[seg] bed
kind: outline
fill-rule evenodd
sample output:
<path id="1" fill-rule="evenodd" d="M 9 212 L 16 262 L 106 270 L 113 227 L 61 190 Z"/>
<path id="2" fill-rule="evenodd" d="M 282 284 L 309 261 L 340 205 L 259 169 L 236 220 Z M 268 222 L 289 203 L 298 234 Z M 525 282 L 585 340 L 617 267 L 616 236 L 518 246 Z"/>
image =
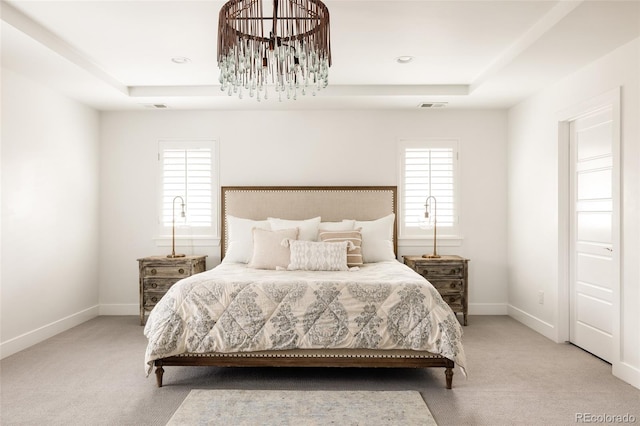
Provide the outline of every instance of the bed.
<path id="1" fill-rule="evenodd" d="M 154 366 L 158 387 L 163 385 L 164 366 L 334 367 L 359 367 L 444 368 L 446 387 L 451 390 L 454 365 L 458 365 L 464 374 L 465 358 L 461 340 L 462 329 L 455 315 L 433 287 L 420 275 L 396 260 L 397 244 L 395 216 L 397 212 L 396 187 L 222 187 L 221 192 L 222 231 L 221 248 L 222 263 L 211 270 L 186 278 L 173 286 L 151 312 L 144 330 L 149 341 L 145 357 L 146 373 L 150 374 Z"/>

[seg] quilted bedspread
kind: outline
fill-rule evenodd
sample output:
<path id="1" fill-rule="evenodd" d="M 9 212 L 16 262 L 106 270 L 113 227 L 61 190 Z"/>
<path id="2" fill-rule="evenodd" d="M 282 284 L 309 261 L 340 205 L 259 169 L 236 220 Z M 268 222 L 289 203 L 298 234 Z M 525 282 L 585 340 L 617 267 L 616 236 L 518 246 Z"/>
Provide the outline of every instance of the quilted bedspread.
<path id="1" fill-rule="evenodd" d="M 242 352 L 270 350 L 335 348 L 386 349 L 407 349 L 433 352 L 452 360 L 464 371 L 465 357 L 461 340 L 462 329 L 455 315 L 429 282 L 399 261 L 364 264 L 359 270 L 341 272 L 273 271 L 251 269 L 242 264 L 222 264 L 211 270 L 187 278 L 175 284 L 150 313 L 144 332 L 148 340 L 145 361 L 147 375 L 151 372 L 154 360 L 183 353 Z"/>

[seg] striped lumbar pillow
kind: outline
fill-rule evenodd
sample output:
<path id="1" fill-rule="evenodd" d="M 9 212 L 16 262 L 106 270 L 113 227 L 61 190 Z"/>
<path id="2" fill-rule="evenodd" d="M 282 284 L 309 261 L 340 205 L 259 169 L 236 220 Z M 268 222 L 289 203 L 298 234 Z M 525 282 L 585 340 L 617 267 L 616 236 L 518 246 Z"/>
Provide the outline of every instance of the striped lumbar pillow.
<path id="1" fill-rule="evenodd" d="M 337 242 L 348 241 L 352 242 L 355 247 L 352 249 L 347 251 L 347 263 L 349 267 L 364 265 L 361 251 L 362 237 L 360 230 L 362 228 L 358 228 L 351 231 L 320 231 L 318 238 L 320 241 L 327 242 Z"/>

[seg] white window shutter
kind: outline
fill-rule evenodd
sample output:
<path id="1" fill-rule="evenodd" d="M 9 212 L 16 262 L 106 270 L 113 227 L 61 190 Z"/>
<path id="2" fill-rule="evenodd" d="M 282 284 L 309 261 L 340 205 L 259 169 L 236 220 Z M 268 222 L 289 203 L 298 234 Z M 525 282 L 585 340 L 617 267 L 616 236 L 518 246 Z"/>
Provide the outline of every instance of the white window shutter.
<path id="1" fill-rule="evenodd" d="M 452 233 L 457 224 L 456 191 L 456 174 L 457 152 L 455 143 L 448 141 L 413 141 L 402 143 L 401 148 L 402 162 L 401 166 L 402 194 L 402 208 L 401 227 L 406 235 L 424 233 L 420 229 L 420 221 L 424 219 L 426 199 L 430 196 L 436 197 L 437 211 L 437 222 L 439 230 L 447 233 L 447 227 Z M 434 214 L 434 206 L 430 204 L 430 213 Z"/>
<path id="2" fill-rule="evenodd" d="M 203 230 L 212 228 L 214 219 L 215 187 L 216 183 L 214 173 L 214 149 L 211 141 L 199 142 L 173 142 L 161 142 L 159 155 L 161 170 L 161 188 L 160 217 L 161 225 L 167 227 L 172 226 L 172 218 L 175 213 L 176 225 L 198 228 Z M 186 218 L 181 218 L 181 198 L 175 199 L 175 212 L 174 208 L 174 199 L 178 196 L 184 198 Z"/>

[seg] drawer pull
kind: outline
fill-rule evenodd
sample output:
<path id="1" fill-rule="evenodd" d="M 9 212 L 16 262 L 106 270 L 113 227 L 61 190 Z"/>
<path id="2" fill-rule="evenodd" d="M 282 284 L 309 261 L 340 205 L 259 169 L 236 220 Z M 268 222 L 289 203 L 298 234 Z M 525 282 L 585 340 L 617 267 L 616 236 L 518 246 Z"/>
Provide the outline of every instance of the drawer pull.
<path id="1" fill-rule="evenodd" d="M 456 283 L 451 283 L 450 286 L 450 288 L 456 288 Z"/>
<path id="2" fill-rule="evenodd" d="M 155 296 L 151 298 L 151 301 L 155 303 L 158 301 L 158 298 Z"/>
<path id="3" fill-rule="evenodd" d="M 456 274 L 456 270 L 455 269 L 451 269 L 450 273 L 451 275 L 455 275 Z"/>
<path id="4" fill-rule="evenodd" d="M 157 271 L 154 267 L 153 270 L 152 268 L 150 272 L 153 276 L 154 275 L 158 272 Z"/>
<path id="5" fill-rule="evenodd" d="M 182 268 L 181 268 L 177 271 L 181 274 L 184 274 L 185 272 L 186 271 Z"/>
<path id="6" fill-rule="evenodd" d="M 157 283 L 153 283 L 152 282 L 151 287 L 155 289 L 156 287 L 157 289 Z"/>
<path id="7" fill-rule="evenodd" d="M 456 301 L 456 297 L 455 296 L 451 296 L 449 299 L 450 303 L 454 303 Z"/>

